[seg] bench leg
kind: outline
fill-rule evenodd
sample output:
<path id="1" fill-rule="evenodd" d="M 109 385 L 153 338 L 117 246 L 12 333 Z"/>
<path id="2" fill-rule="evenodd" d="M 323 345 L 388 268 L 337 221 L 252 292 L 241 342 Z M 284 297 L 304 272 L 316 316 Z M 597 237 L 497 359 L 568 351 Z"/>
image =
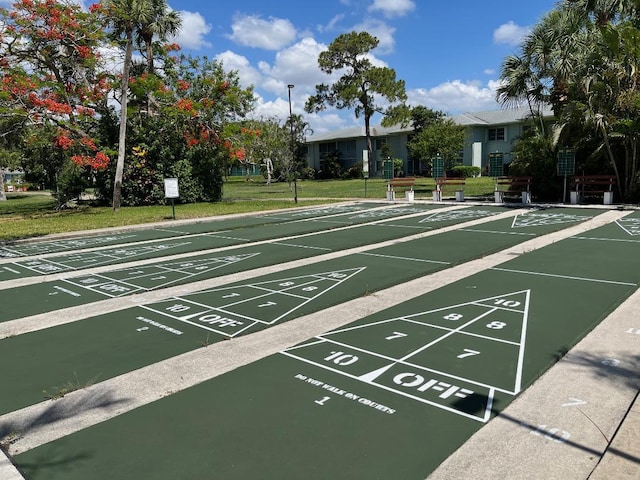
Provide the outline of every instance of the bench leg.
<path id="1" fill-rule="evenodd" d="M 405 191 L 405 199 L 409 202 L 413 202 L 414 200 L 414 191 L 412 190 L 409 190 Z"/>
<path id="2" fill-rule="evenodd" d="M 571 191 L 570 194 L 570 204 L 575 205 L 579 203 L 579 193 L 576 191 Z"/>
<path id="3" fill-rule="evenodd" d="M 390 189 L 391 190 L 387 190 L 387 194 L 386 196 L 388 201 L 394 201 L 395 199 L 395 191 Z"/>
<path id="4" fill-rule="evenodd" d="M 504 196 L 503 192 L 499 191 L 495 191 L 494 193 L 495 197 L 495 203 L 504 203 Z"/>
<path id="5" fill-rule="evenodd" d="M 464 200 L 464 192 L 463 190 L 460 190 L 456 191 L 456 201 L 461 202 L 465 201 Z"/>
<path id="6" fill-rule="evenodd" d="M 531 202 L 531 196 L 530 192 L 525 191 L 523 192 L 522 193 L 522 204 L 530 204 Z"/>
<path id="7" fill-rule="evenodd" d="M 607 191 L 605 192 L 604 193 L 604 197 L 603 204 L 606 205 L 612 205 L 613 201 L 613 192 L 611 191 Z"/>

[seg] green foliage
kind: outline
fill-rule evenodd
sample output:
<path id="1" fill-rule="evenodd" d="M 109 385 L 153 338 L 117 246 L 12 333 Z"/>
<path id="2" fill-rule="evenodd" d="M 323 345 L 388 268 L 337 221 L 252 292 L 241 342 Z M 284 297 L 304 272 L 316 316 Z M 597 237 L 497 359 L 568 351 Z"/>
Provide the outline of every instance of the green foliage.
<path id="1" fill-rule="evenodd" d="M 481 172 L 481 168 L 476 166 L 457 165 L 451 168 L 451 176 L 467 178 L 479 176 Z"/>
<path id="2" fill-rule="evenodd" d="M 435 112 L 431 112 L 427 120 L 424 121 L 408 143 L 407 147 L 410 158 L 418 160 L 422 163 L 430 163 L 431 159 L 439 155 L 445 160 L 445 170 L 449 170 L 454 167 L 460 152 L 463 149 L 466 138 L 466 127 L 454 123 L 452 119 L 443 117 Z"/>
<path id="3" fill-rule="evenodd" d="M 393 165 L 394 177 L 400 177 L 404 176 L 404 162 L 402 159 L 396 158 L 394 159 L 393 160 Z"/>
<path id="4" fill-rule="evenodd" d="M 64 166 L 58 178 L 56 191 L 53 194 L 56 199 L 58 208 L 61 208 L 67 204 L 70 200 L 77 199 L 87 186 L 87 181 L 85 177 L 85 173 L 82 168 L 70 161 L 67 161 Z"/>
<path id="5" fill-rule="evenodd" d="M 513 176 L 529 176 L 533 177 L 531 188 L 532 194 L 537 201 L 562 201 L 562 185 L 556 173 L 557 160 L 551 140 L 547 137 L 541 136 L 532 132 L 519 140 L 512 151 L 513 159 L 507 168 L 506 174 Z"/>

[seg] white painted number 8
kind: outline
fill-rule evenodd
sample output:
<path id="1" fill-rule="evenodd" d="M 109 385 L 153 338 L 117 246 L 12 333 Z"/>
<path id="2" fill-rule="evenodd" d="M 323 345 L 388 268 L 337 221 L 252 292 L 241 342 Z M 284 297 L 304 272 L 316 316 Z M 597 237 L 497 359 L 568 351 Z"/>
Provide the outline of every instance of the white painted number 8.
<path id="1" fill-rule="evenodd" d="M 506 325 L 506 323 L 497 321 L 495 321 L 486 325 L 487 328 L 494 329 L 501 329 L 505 327 Z"/>
<path id="2" fill-rule="evenodd" d="M 443 317 L 444 319 L 449 320 L 455 321 L 460 320 L 463 316 L 462 314 L 452 313 L 453 314 L 449 314 Z"/>

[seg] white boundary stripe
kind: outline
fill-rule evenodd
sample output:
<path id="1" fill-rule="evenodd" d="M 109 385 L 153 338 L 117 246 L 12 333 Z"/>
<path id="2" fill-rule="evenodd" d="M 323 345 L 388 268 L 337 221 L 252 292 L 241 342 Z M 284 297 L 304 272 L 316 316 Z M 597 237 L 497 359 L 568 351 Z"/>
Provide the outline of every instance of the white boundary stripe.
<path id="1" fill-rule="evenodd" d="M 271 242 L 271 244 L 276 245 L 293 247 L 297 248 L 308 249 L 326 251 L 331 251 L 331 249 L 329 248 L 317 247 L 312 246 L 300 245 L 290 243 L 276 242 Z"/>
<path id="2" fill-rule="evenodd" d="M 537 234 L 533 233 L 518 232 L 498 231 L 489 230 L 471 229 L 460 229 L 460 231 L 472 232 L 477 233 L 487 233 L 503 235 L 510 235 L 531 236 L 537 236 Z"/>
<path id="3" fill-rule="evenodd" d="M 616 242 L 635 243 L 640 243 L 640 240 L 626 239 L 603 238 L 596 237 L 575 236 L 570 238 L 581 240 L 585 240 L 606 241 Z"/>
<path id="4" fill-rule="evenodd" d="M 490 418 L 493 399 L 495 393 L 494 389 L 489 388 L 489 394 L 487 397 L 487 403 L 483 417 L 477 416 L 460 411 L 442 404 L 418 397 L 381 384 L 369 384 L 374 387 L 383 389 L 402 396 L 433 406 L 470 419 L 478 421 L 485 424 Z M 318 363 L 310 360 L 298 357 L 290 353 L 284 351 L 279 353 L 309 364 L 314 365 L 359 381 L 359 377 Z"/>
<path id="5" fill-rule="evenodd" d="M 525 346 L 528 323 L 528 317 L 529 311 L 531 290 L 527 290 L 525 296 L 525 304 L 522 323 L 519 353 L 516 372 L 515 393 L 519 393 L 522 388 L 522 376 L 524 361 Z"/>
<path id="6" fill-rule="evenodd" d="M 419 259 L 415 258 L 398 256 L 377 254 L 365 252 L 360 252 L 359 255 L 373 256 L 375 257 L 388 258 L 392 259 L 405 260 L 414 262 L 433 263 L 447 265 L 451 262 L 439 261 L 435 260 Z"/>
<path id="7" fill-rule="evenodd" d="M 527 275 L 540 276 L 544 276 L 564 279 L 590 282 L 608 284 L 631 286 L 637 286 L 637 284 L 628 282 L 613 281 L 598 279 L 587 278 L 583 277 L 569 276 L 556 274 L 544 273 L 522 270 L 501 268 L 497 267 L 493 267 L 489 270 L 501 271 L 515 273 L 519 273 Z"/>

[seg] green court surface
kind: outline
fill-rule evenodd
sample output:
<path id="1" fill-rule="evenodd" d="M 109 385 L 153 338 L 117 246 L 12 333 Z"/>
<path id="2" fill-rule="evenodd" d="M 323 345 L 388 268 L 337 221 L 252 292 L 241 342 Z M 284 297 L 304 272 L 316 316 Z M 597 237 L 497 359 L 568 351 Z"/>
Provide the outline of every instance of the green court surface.
<path id="1" fill-rule="evenodd" d="M 534 381 L 638 287 L 640 280 L 640 245 L 630 227 L 639 216 L 635 214 L 626 219 L 521 255 L 503 264 L 306 341 L 287 350 L 16 456 L 15 461 L 30 479 L 75 479 L 150 478 L 161 480 L 178 478 L 271 479 L 422 479 Z M 349 280 L 358 283 L 357 293 L 364 289 L 354 274 Z M 342 270 L 354 264 L 341 260 Z M 96 344 L 106 340 L 95 334 Z M 530 435 L 530 429 L 523 428 L 522 435 Z"/>
<path id="2" fill-rule="evenodd" d="M 424 216 L 394 219 L 392 215 L 401 215 L 420 213 L 420 209 L 395 208 L 391 210 L 371 210 L 349 215 L 352 228 L 345 230 L 319 231 L 301 238 L 291 238 L 282 242 L 275 240 L 263 245 L 203 255 L 197 255 L 181 260 L 168 260 L 148 265 L 83 276 L 79 273 L 66 279 L 0 290 L 0 302 L 3 306 L 3 312 L 0 322 L 111 298 L 187 283 L 214 277 L 343 250 L 377 242 L 395 239 L 501 213 L 501 209 L 466 209 L 450 212 L 427 211 Z M 71 259 L 103 256 L 103 253 L 81 254 L 67 257 L 66 266 Z M 588 217 L 583 216 L 574 218 L 564 217 L 564 225 Z M 356 222 L 370 221 L 381 218 L 386 221 L 380 223 L 360 225 Z M 33 260 L 46 266 L 52 260 Z M 128 250 L 124 246 L 121 251 L 137 252 L 138 246 Z M 532 212 L 528 215 L 520 215 L 520 219 L 538 215 Z M 321 218 L 319 225 L 327 225 L 326 218 Z M 345 220 L 338 216 L 332 218 L 332 222 Z M 174 251 L 165 247 L 165 255 Z M 167 245 L 159 244 L 152 247 L 157 249 Z M 128 259 L 133 260 L 138 258 L 128 254 Z M 25 302 L 26 297 L 37 301 Z M 57 269 L 62 263 L 58 260 Z"/>
<path id="3" fill-rule="evenodd" d="M 290 236 L 314 233 L 342 227 L 354 226 L 406 215 L 414 214 L 439 208 L 440 207 L 424 205 L 407 207 L 392 206 L 382 209 L 374 207 L 328 215 L 326 209 L 305 210 L 297 213 L 289 212 L 290 220 L 278 217 L 279 223 L 263 224 L 212 233 L 196 234 L 171 240 L 164 238 L 165 232 L 160 232 L 159 241 L 142 244 L 124 244 L 105 249 L 75 252 L 65 255 L 30 258 L 0 265 L 0 281 L 11 280 L 30 276 L 54 274 L 80 271 L 85 269 L 174 255 L 245 244 Z M 398 237 L 409 233 L 395 232 Z M 150 235 L 157 231 L 145 232 Z M 304 218 L 297 218 L 304 213 Z"/>
<path id="4" fill-rule="evenodd" d="M 532 211 L 515 218 L 500 219 L 482 223 L 482 231 L 451 231 L 289 270 L 164 300 L 1 340 L 0 363 L 9 362 L 14 366 L 0 373 L 0 381 L 13 387 L 0 400 L 0 414 L 42 401 L 45 389 L 50 394 L 69 382 L 82 385 L 106 379 L 218 341 L 261 330 L 341 303 L 505 248 L 591 217 L 591 213 L 552 212 L 546 211 L 542 214 Z M 316 243 L 335 250 L 347 240 L 337 231 L 338 239 L 331 234 L 296 239 L 296 245 L 306 251 Z M 453 212 L 405 219 L 396 225 L 453 223 L 462 219 Z M 44 290 L 50 302 L 83 298 L 67 294 L 51 295 Z M 388 227 L 380 234 L 386 238 L 388 233 L 408 230 Z M 376 238 L 377 226 L 367 231 L 366 239 Z M 470 219 L 471 210 L 459 214 L 464 219 Z M 256 255 L 244 261 L 250 262 L 268 255 Z M 251 254 L 241 249 L 234 255 Z M 288 242 L 287 251 L 294 247 Z M 23 311 L 31 310 L 23 305 Z"/>
<path id="5" fill-rule="evenodd" d="M 10 243 L 0 244 L 0 259 L 48 254 L 57 252 L 135 243 L 169 238 L 232 230 L 240 228 L 262 226 L 270 224 L 294 221 L 300 221 L 306 218 L 314 218 L 344 214 L 351 214 L 380 207 L 390 207 L 387 203 L 358 203 L 282 211 L 249 216 L 221 217 L 214 220 L 195 221 L 178 225 L 173 223 L 148 229 L 131 228 L 131 230 L 117 233 L 97 234 L 88 233 L 79 237 L 23 243 Z"/>

